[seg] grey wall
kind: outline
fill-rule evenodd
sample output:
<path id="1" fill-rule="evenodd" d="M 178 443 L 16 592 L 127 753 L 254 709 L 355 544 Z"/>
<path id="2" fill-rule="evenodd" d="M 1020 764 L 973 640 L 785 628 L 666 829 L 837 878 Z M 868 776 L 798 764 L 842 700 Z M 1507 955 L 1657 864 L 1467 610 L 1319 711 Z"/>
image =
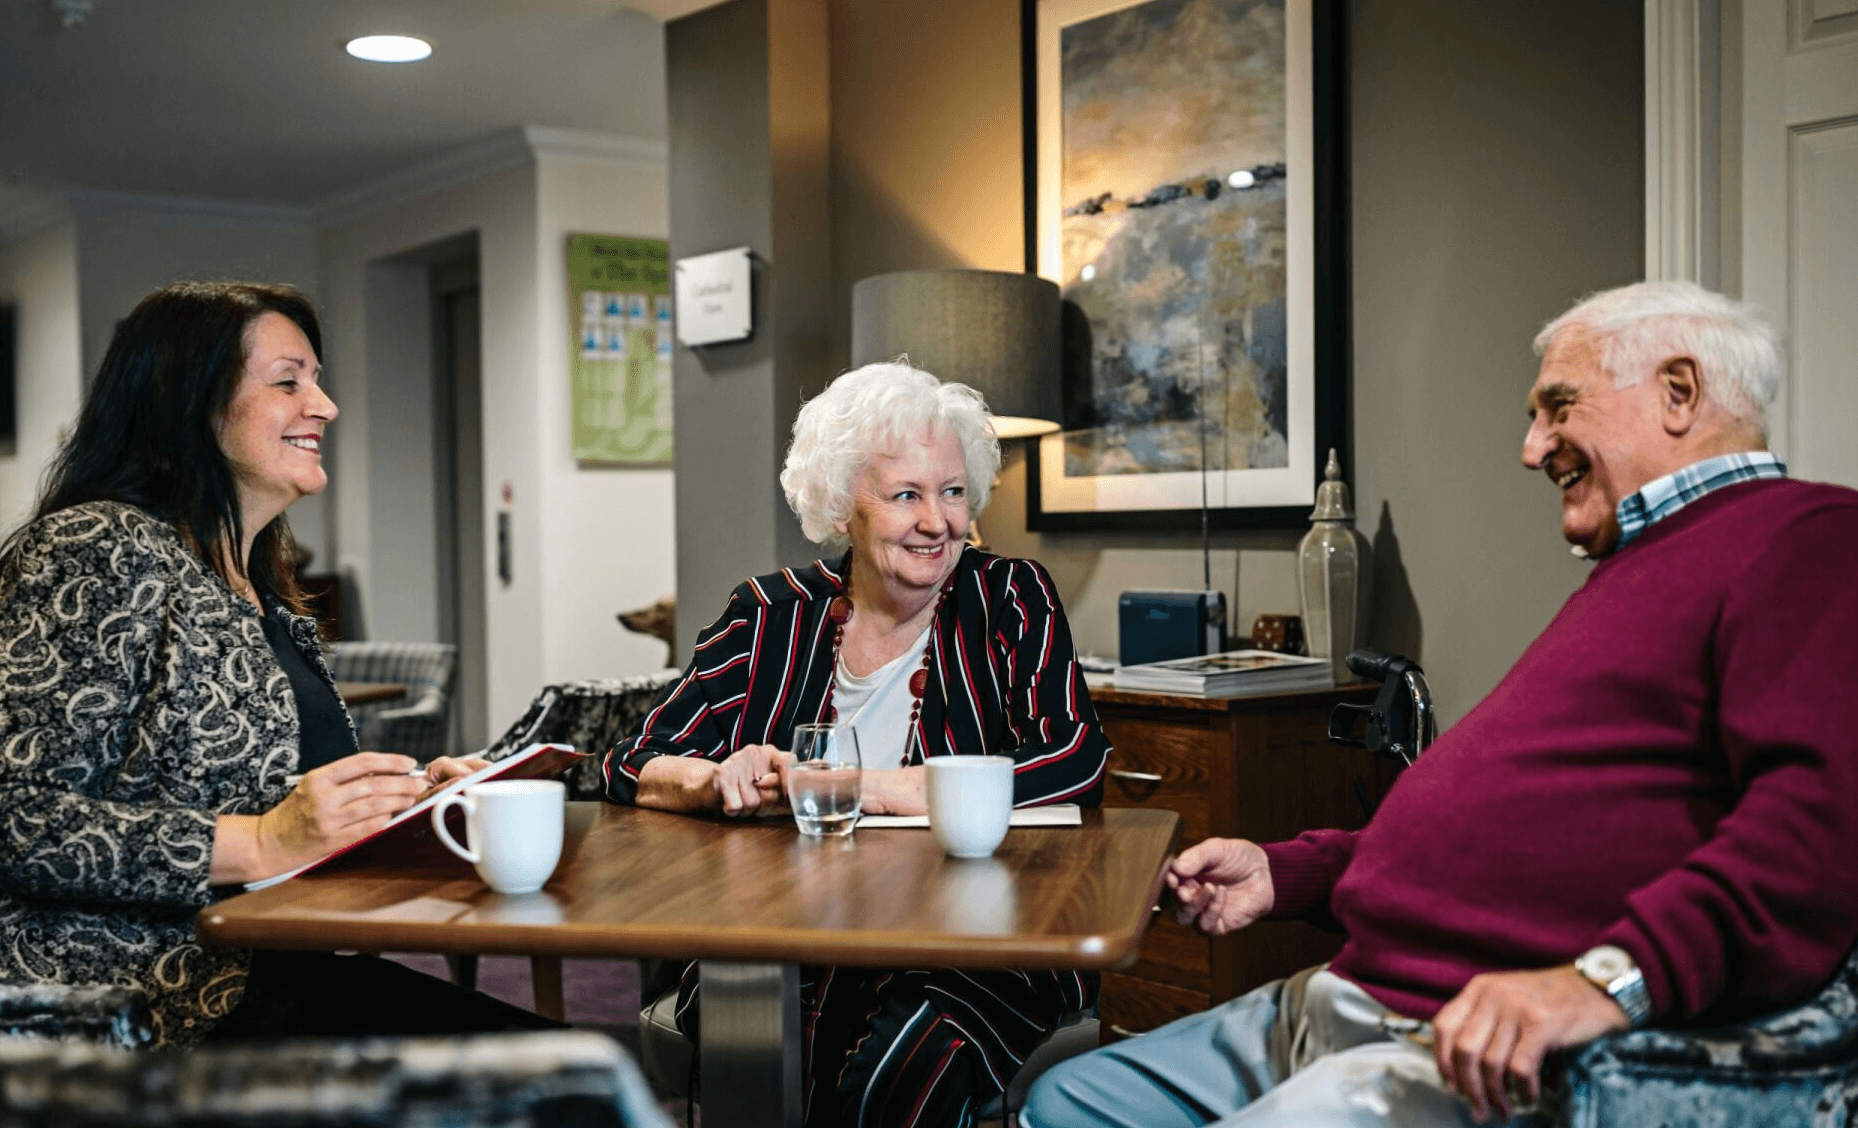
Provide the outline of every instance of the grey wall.
<path id="1" fill-rule="evenodd" d="M 826 314 L 828 293 L 826 28 L 824 0 L 737 0 L 666 24 L 670 238 L 672 259 L 740 246 L 753 249 L 753 337 L 745 342 L 677 350 L 674 362 L 674 442 L 676 447 L 678 651 L 688 655 L 697 631 L 720 611 L 729 591 L 746 576 L 810 557 L 810 548 L 786 507 L 777 479 L 792 418 L 805 391 L 819 387 L 826 371 Z"/>
<path id="2" fill-rule="evenodd" d="M 1559 495 L 1543 476 L 1520 467 L 1524 401 L 1537 364 L 1529 343 L 1540 326 L 1586 292 L 1635 280 L 1642 275 L 1643 227 L 1641 6 L 1604 0 L 1561 0 L 1554 4 L 1359 0 L 1350 6 L 1354 409 L 1358 522 L 1380 550 L 1375 634 L 1384 643 L 1422 656 L 1447 721 L 1455 720 L 1491 687 L 1587 573 L 1559 537 Z"/>
<path id="3" fill-rule="evenodd" d="M 1517 463 L 1534 330 L 1584 292 L 1638 277 L 1642 244 L 1641 7 L 1609 0 L 1564 0 L 1544 5 L 1476 0 L 1358 0 L 1345 6 L 1349 142 L 1354 479 L 1360 526 L 1380 548 L 1372 640 L 1418 656 L 1428 669 L 1446 722 L 1461 716 L 1493 684 L 1585 574 L 1560 541 L 1554 489 Z M 834 321 L 842 327 L 855 280 L 885 270 L 949 266 L 1012 270 L 1023 268 L 1018 23 L 1014 5 L 990 0 L 888 0 L 880 17 L 863 0 L 832 0 Z M 1053 569 L 1081 646 L 1113 655 L 1115 596 L 1128 587 L 1198 587 L 1201 573 L 1197 535 L 1033 534 L 1024 530 L 1024 462 L 1012 452 L 984 527 L 995 549 L 1038 558 Z M 1296 610 L 1293 556 L 1298 533 L 1215 534 L 1214 584 L 1228 590 L 1241 629 L 1259 612 Z M 847 360 L 842 328 L 831 361 Z"/>
<path id="4" fill-rule="evenodd" d="M 1556 492 L 1517 463 L 1534 330 L 1584 292 L 1636 278 L 1642 249 L 1641 9 L 1611 0 L 1565 0 L 1549 5 L 1471 0 L 1357 0 L 1344 6 L 1354 453 L 1350 470 L 1362 528 L 1378 547 L 1372 640 L 1418 657 L 1428 669 L 1447 723 L 1463 715 L 1495 682 L 1585 574 L 1559 541 Z M 846 365 L 850 286 L 879 271 L 951 266 L 1017 271 L 1024 266 L 1018 5 L 992 0 L 830 0 L 831 346 L 816 371 L 767 376 L 772 340 L 678 356 L 679 589 L 685 642 L 746 570 L 805 559 L 773 483 L 796 389 Z M 796 75 L 743 46 L 762 24 L 770 0 L 738 0 L 669 27 L 673 255 L 774 240 L 760 186 L 778 180 L 761 132 L 774 88 Z M 1053 570 L 1082 648 L 1114 654 L 1115 597 L 1127 587 L 1198 587 L 1201 567 L 1196 534 L 1031 534 L 1024 527 L 1024 461 L 1012 451 L 983 528 L 996 550 L 1039 558 Z M 1213 583 L 1228 590 L 1241 630 L 1261 611 L 1295 611 L 1294 531 L 1216 534 Z M 783 270 L 757 276 L 787 290 Z"/>

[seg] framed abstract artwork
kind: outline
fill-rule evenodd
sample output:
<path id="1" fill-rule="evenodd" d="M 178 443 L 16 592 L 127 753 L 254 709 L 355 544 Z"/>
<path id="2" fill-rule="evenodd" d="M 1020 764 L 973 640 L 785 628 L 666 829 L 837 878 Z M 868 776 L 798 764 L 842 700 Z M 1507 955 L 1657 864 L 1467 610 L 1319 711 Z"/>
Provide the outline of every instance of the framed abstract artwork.
<path id="1" fill-rule="evenodd" d="M 1029 460 L 1028 523 L 1034 529 L 1167 528 L 1199 523 L 1203 505 L 1217 527 L 1299 526 L 1306 524 L 1329 449 L 1346 443 L 1346 300 L 1337 15 L 1330 0 L 1026 0 L 1028 266 L 1062 288 L 1065 322 L 1064 431 L 1041 439 Z"/>

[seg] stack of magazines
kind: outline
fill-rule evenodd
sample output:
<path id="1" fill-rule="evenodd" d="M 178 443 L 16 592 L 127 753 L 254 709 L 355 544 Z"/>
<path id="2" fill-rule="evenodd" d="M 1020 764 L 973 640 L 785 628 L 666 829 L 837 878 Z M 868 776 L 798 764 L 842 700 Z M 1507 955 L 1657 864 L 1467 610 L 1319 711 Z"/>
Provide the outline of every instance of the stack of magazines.
<path id="1" fill-rule="evenodd" d="M 1194 656 L 1129 666 L 1118 666 L 1113 679 L 1117 689 L 1213 697 L 1247 696 L 1332 687 L 1334 674 L 1329 660 L 1257 650 L 1238 650 L 1209 655 Z"/>

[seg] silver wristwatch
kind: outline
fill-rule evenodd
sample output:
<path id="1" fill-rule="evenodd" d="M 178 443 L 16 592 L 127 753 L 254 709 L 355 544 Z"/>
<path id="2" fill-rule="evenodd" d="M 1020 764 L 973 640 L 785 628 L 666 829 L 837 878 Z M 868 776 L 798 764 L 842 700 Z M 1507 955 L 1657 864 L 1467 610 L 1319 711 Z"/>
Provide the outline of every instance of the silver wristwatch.
<path id="1" fill-rule="evenodd" d="M 1582 976 L 1613 999 L 1625 1013 L 1631 1027 L 1637 1028 L 1646 1024 L 1652 1016 L 1652 1006 L 1643 975 L 1627 952 L 1614 945 L 1601 945 L 1588 950 L 1575 961 L 1575 967 Z"/>

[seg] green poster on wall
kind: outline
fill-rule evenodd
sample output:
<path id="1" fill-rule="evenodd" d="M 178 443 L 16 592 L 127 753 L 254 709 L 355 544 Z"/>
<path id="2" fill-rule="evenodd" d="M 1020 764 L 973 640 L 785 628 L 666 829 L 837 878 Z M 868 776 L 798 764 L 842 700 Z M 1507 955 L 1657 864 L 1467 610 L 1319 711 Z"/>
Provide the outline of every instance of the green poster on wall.
<path id="1" fill-rule="evenodd" d="M 573 341 L 570 357 L 573 456 L 582 463 L 663 464 L 672 462 L 672 302 L 667 241 L 596 235 L 569 235 L 567 252 Z"/>

